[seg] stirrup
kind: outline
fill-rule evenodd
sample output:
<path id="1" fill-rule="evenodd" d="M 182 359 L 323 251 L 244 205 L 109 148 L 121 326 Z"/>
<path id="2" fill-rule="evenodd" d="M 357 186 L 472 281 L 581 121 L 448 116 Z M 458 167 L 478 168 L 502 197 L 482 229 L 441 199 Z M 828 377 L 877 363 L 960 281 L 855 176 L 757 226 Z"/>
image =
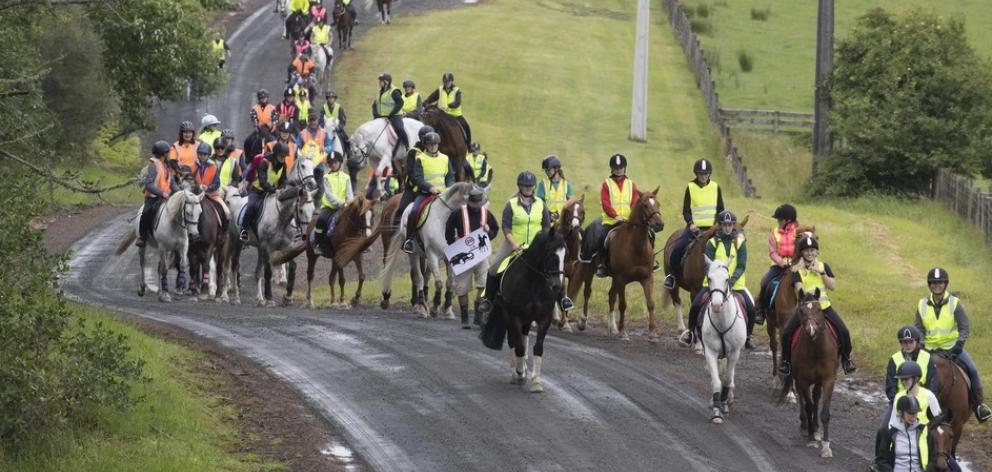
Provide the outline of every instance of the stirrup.
<path id="1" fill-rule="evenodd" d="M 663 283 L 663 287 L 667 290 L 673 290 L 675 287 L 675 278 L 673 274 L 668 274 L 665 278 Z"/>
<path id="2" fill-rule="evenodd" d="M 992 412 L 986 404 L 980 404 L 975 407 L 975 415 L 977 420 L 981 423 L 988 421 L 992 416 Z"/>
<path id="3" fill-rule="evenodd" d="M 847 359 L 842 362 L 842 367 L 846 375 L 853 374 L 857 369 L 852 359 Z"/>
<path id="4" fill-rule="evenodd" d="M 248 229 L 242 229 L 239 237 L 242 242 L 248 242 L 250 238 L 249 239 L 249 234 Z"/>
<path id="5" fill-rule="evenodd" d="M 574 308 L 574 303 L 569 297 L 565 296 L 559 301 L 559 307 L 561 311 L 566 312 Z"/>
<path id="6" fill-rule="evenodd" d="M 782 376 L 786 377 L 791 376 L 791 361 L 785 360 L 784 359 L 780 361 L 778 373 Z"/>
<path id="7" fill-rule="evenodd" d="M 683 347 L 690 347 L 693 343 L 694 339 L 694 334 L 691 329 L 687 329 L 679 336 L 678 343 Z"/>
<path id="8" fill-rule="evenodd" d="M 764 310 L 759 309 L 758 311 L 757 309 L 754 318 L 754 324 L 759 325 L 764 325 L 766 319 L 765 316 Z"/>
<path id="9" fill-rule="evenodd" d="M 404 244 L 400 247 L 405 253 L 409 254 L 413 254 L 414 252 L 414 243 L 413 239 L 408 238 L 402 243 Z"/>

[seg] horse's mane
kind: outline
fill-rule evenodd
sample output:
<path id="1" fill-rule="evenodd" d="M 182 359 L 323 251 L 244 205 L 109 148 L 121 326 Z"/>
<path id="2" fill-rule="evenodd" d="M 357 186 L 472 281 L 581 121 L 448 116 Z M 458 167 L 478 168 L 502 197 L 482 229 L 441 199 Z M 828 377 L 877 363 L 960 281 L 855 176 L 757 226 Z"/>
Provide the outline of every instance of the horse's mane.
<path id="1" fill-rule="evenodd" d="M 531 243 L 529 247 L 523 252 L 521 256 L 529 260 L 533 259 L 535 255 L 542 256 L 548 252 L 565 246 L 564 236 L 559 232 L 552 229 L 547 231 L 543 231 L 538 234 Z"/>
<path id="2" fill-rule="evenodd" d="M 335 264 L 341 267 L 345 267 L 349 263 L 357 257 L 375 241 L 379 237 L 384 222 L 381 219 L 372 229 L 370 236 L 366 238 L 362 235 L 354 236 L 347 234 L 345 240 L 335 249 L 334 258 Z M 339 221 L 339 225 L 344 224 L 350 225 L 361 215 L 373 208 L 374 202 L 365 198 L 364 196 L 358 194 L 353 201 L 346 206 Z"/>
<path id="3" fill-rule="evenodd" d="M 445 189 L 440 195 L 444 198 L 445 201 L 449 200 L 453 195 L 464 192 L 467 194 L 471 187 L 475 185 L 473 182 L 456 182 L 450 186 Z"/>
<path id="4" fill-rule="evenodd" d="M 166 217 L 172 219 L 177 219 L 186 200 L 186 190 L 178 190 L 180 191 L 173 192 L 166 201 L 166 210 L 165 208 Z"/>

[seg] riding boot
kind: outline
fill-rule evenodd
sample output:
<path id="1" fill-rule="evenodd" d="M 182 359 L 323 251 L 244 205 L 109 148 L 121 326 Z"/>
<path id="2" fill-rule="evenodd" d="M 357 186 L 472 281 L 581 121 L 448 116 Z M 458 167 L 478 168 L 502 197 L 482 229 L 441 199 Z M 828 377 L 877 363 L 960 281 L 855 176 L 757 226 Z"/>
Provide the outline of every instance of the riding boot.
<path id="1" fill-rule="evenodd" d="M 416 208 L 411 211 L 406 224 L 406 238 L 403 243 L 401 249 L 408 254 L 414 254 L 414 234 L 416 230 L 417 222 Z"/>
<path id="2" fill-rule="evenodd" d="M 755 314 L 753 324 L 764 325 L 765 321 L 765 311 L 763 307 L 759 306 L 755 310 Z"/>
<path id="3" fill-rule="evenodd" d="M 498 295 L 498 289 L 499 275 L 488 274 L 486 283 L 485 296 L 477 301 L 477 317 L 479 317 L 481 321 L 488 317 L 492 309 L 493 303 Z"/>
<path id="4" fill-rule="evenodd" d="M 461 321 L 462 329 L 469 329 L 472 327 L 469 323 L 469 312 L 467 300 L 463 301 L 459 299 L 460 307 L 459 305 L 461 316 Z"/>
<path id="5" fill-rule="evenodd" d="M 566 312 L 574 308 L 574 304 L 572 300 L 566 295 L 564 289 L 561 289 L 558 294 L 558 306 L 562 312 Z"/>
<path id="6" fill-rule="evenodd" d="M 787 376 L 791 375 L 791 357 L 792 351 L 791 340 L 794 333 L 799 327 L 799 322 L 798 317 L 791 318 L 782 331 L 780 342 L 781 347 L 779 373 L 782 376 Z"/>
<path id="7" fill-rule="evenodd" d="M 992 418 L 992 411 L 984 402 L 983 389 L 974 389 L 973 398 L 975 406 L 974 407 L 975 416 L 979 423 L 983 423 Z"/>
<path id="8" fill-rule="evenodd" d="M 747 335 L 746 337 L 745 348 L 749 350 L 755 350 L 756 346 L 752 335 L 755 322 L 753 317 L 749 317 L 746 330 Z"/>

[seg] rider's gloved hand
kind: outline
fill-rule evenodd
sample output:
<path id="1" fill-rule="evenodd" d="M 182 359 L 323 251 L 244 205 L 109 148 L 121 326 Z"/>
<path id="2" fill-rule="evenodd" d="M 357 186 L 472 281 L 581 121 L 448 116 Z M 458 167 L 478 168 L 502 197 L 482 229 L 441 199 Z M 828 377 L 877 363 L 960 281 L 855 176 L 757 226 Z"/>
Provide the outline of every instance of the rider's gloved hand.
<path id="1" fill-rule="evenodd" d="M 955 344 L 951 349 L 952 354 L 956 357 L 960 355 L 963 351 L 964 343 L 965 342 L 960 340 L 955 343 Z"/>

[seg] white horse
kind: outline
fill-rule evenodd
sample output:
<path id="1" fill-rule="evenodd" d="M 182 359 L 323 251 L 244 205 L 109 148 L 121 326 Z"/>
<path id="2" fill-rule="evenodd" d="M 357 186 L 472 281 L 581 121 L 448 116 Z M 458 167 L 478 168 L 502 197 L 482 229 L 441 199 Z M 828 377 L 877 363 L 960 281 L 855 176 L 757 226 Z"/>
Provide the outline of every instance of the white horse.
<path id="1" fill-rule="evenodd" d="M 179 281 L 187 277 L 189 266 L 188 254 L 189 240 L 198 236 L 198 224 L 202 210 L 201 203 L 203 196 L 195 194 L 186 182 L 182 190 L 174 192 L 159 208 L 151 235 L 146 241 L 146 247 L 139 248 L 140 278 L 138 296 L 144 296 L 147 286 L 145 279 L 146 271 L 146 250 L 148 246 L 156 248 L 159 256 L 158 270 L 160 278 L 158 298 L 163 302 L 171 302 L 171 297 L 168 292 L 167 274 L 173 254 L 177 254 L 179 261 Z M 134 221 L 132 228 L 118 246 L 116 255 L 121 255 L 138 236 L 140 216 L 143 209 L 139 209 L 138 216 Z"/>
<path id="2" fill-rule="evenodd" d="M 390 137 L 393 132 L 388 120 L 384 118 L 377 118 L 363 124 L 357 129 L 351 137 L 351 154 L 350 159 L 358 161 L 364 166 L 365 162 L 370 158 L 375 170 L 374 175 L 377 180 L 378 188 L 382 189 L 383 172 L 388 168 L 392 168 L 394 160 L 404 158 L 408 149 L 402 146 L 392 144 Z M 424 126 L 423 122 L 404 117 L 403 122 L 408 141 L 411 146 L 417 142 L 420 129 Z"/>
<path id="3" fill-rule="evenodd" d="M 723 422 L 724 415 L 729 414 L 729 406 L 733 401 L 733 395 L 735 368 L 746 340 L 746 322 L 743 309 L 733 294 L 729 281 L 730 275 L 728 265 L 732 259 L 711 261 L 707 257 L 710 300 L 704 310 L 702 321 L 702 341 L 706 362 L 711 378 L 712 404 L 712 422 L 718 424 Z M 722 372 L 720 362 L 722 358 L 726 359 Z"/>
<path id="4" fill-rule="evenodd" d="M 468 182 L 459 182 L 449 187 L 432 202 L 427 219 L 419 230 L 420 240 L 416 242 L 414 253 L 409 256 L 415 299 L 411 301 L 416 314 L 424 318 L 437 314 L 439 303 L 439 297 L 435 297 L 436 302 L 429 312 L 426 303 L 426 279 L 421 264 L 421 258 L 425 259 L 430 276 L 434 279 L 437 293 L 441 292 L 442 282 L 440 266 L 442 260 L 447 265 L 444 255 L 444 250 L 447 246 L 444 232 L 449 215 L 467 201 L 470 192 L 476 184 Z M 387 300 L 391 292 L 392 275 L 396 268 L 402 244 L 406 237 L 406 224 L 401 224 L 399 229 L 392 239 L 385 266 L 380 277 L 383 289 L 383 297 Z M 415 205 L 410 205 L 404 210 L 401 221 L 405 221 Z M 454 314 L 449 305 L 447 314 L 449 319 L 454 319 Z"/>
<path id="5" fill-rule="evenodd" d="M 334 53 L 330 43 L 325 46 L 315 45 L 311 47 L 313 53 L 312 57 L 319 83 L 324 84 L 329 84 L 328 76 L 332 68 L 334 59 Z"/>

